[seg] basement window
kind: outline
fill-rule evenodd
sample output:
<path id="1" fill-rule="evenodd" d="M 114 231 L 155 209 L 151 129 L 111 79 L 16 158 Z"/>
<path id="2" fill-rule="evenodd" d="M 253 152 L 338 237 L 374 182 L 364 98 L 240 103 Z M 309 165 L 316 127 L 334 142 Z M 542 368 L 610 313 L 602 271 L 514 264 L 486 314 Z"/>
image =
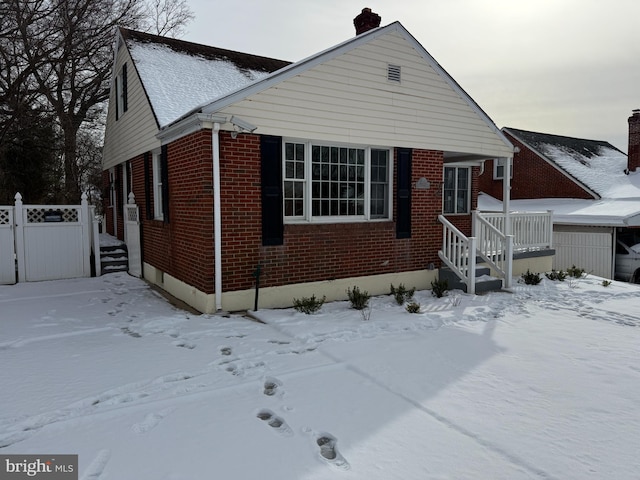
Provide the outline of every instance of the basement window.
<path id="1" fill-rule="evenodd" d="M 401 79 L 401 67 L 397 65 L 395 65 L 389 64 L 388 66 L 387 77 L 389 81 L 400 83 Z"/>

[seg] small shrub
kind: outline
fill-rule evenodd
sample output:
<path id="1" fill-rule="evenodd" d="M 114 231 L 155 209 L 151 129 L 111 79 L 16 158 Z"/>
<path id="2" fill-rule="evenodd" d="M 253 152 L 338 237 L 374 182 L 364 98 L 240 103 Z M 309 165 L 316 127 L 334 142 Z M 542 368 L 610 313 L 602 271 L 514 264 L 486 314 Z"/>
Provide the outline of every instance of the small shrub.
<path id="1" fill-rule="evenodd" d="M 320 299 L 316 298 L 314 294 L 310 297 L 303 297 L 300 299 L 294 299 L 294 309 L 299 312 L 307 314 L 312 314 L 318 311 L 322 306 L 326 300 L 326 296 L 324 296 Z"/>
<path id="2" fill-rule="evenodd" d="M 407 312 L 412 313 L 419 313 L 420 311 L 421 305 L 418 303 L 414 301 L 409 303 L 408 303 L 405 308 L 406 308 Z"/>
<path id="3" fill-rule="evenodd" d="M 453 295 L 449 296 L 449 303 L 452 305 L 450 306 L 456 307 L 460 306 L 462 299 L 460 295 L 458 294 Z"/>
<path id="4" fill-rule="evenodd" d="M 570 276 L 574 278 L 580 278 L 584 275 L 585 271 L 584 269 L 578 268 L 574 265 L 571 268 L 567 269 L 566 273 Z"/>
<path id="5" fill-rule="evenodd" d="M 411 289 L 407 289 L 402 283 L 396 288 L 392 283 L 391 286 L 391 290 L 390 294 L 394 297 L 398 305 L 402 305 L 402 304 L 411 300 L 415 292 L 415 287 Z"/>
<path id="6" fill-rule="evenodd" d="M 366 291 L 362 291 L 356 286 L 354 286 L 353 289 L 347 289 L 347 294 L 352 308 L 358 310 L 362 310 L 369 305 L 368 304 L 370 297 L 369 293 Z"/>
<path id="7" fill-rule="evenodd" d="M 567 273 L 561 270 L 556 271 L 554 268 L 550 273 L 546 273 L 545 276 L 549 279 L 555 281 L 557 280 L 563 282 L 567 277 Z"/>
<path id="8" fill-rule="evenodd" d="M 607 287 L 611 285 L 613 283 L 610 281 L 605 279 L 605 280 L 602 281 L 602 285 L 603 287 Z"/>
<path id="9" fill-rule="evenodd" d="M 449 289 L 448 282 L 446 279 L 444 280 L 435 280 L 431 282 L 432 291 L 432 295 L 437 296 L 435 297 L 440 298 L 444 296 L 445 292 Z"/>
<path id="10" fill-rule="evenodd" d="M 521 277 L 525 284 L 530 285 L 537 285 L 541 282 L 542 278 L 541 278 L 539 273 L 533 273 L 528 269 L 526 273 L 522 274 Z"/>

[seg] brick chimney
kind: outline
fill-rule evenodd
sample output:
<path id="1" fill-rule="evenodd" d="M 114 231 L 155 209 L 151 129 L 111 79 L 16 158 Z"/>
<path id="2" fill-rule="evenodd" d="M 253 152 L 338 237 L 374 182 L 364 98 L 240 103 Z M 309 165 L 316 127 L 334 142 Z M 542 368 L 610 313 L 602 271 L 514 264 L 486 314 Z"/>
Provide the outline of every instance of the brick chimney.
<path id="1" fill-rule="evenodd" d="M 375 28 L 379 28 L 381 21 L 381 17 L 377 14 L 372 12 L 370 8 L 364 8 L 360 14 L 353 20 L 356 31 L 356 35 L 359 35 Z"/>
<path id="2" fill-rule="evenodd" d="M 628 118 L 629 130 L 628 157 L 628 171 L 635 171 L 640 165 L 640 109 L 634 109 L 631 117 Z"/>

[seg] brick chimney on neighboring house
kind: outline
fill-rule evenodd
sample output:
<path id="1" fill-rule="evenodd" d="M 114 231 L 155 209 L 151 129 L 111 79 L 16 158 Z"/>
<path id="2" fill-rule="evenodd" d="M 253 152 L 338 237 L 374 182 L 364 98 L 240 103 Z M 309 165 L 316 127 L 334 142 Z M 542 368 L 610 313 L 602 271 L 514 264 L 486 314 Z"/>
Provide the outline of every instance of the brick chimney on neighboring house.
<path id="1" fill-rule="evenodd" d="M 634 109 L 632 115 L 628 120 L 629 127 L 628 154 L 628 171 L 634 172 L 640 165 L 640 109 Z"/>
<path id="2" fill-rule="evenodd" d="M 381 17 L 377 14 L 372 12 L 370 8 L 364 8 L 358 16 L 354 18 L 354 25 L 356 29 L 356 35 L 359 35 L 375 28 L 379 28 L 381 21 Z"/>

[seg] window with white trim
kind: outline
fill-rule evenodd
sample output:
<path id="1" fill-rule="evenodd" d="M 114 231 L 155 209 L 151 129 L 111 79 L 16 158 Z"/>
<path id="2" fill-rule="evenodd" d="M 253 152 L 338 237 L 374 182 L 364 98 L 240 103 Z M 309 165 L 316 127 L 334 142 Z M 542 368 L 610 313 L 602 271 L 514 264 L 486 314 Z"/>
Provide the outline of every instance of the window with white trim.
<path id="1" fill-rule="evenodd" d="M 127 87 L 127 65 L 128 64 L 124 63 L 121 69 L 116 76 L 115 82 L 116 92 L 116 121 L 127 111 L 128 107 L 127 94 L 128 96 Z"/>
<path id="2" fill-rule="evenodd" d="M 283 182 L 284 216 L 286 221 L 329 221 L 389 219 L 391 209 L 390 204 L 391 150 L 367 147 L 337 145 L 306 142 L 284 142 L 284 169 Z"/>
<path id="3" fill-rule="evenodd" d="M 468 167 L 444 167 L 443 197 L 443 213 L 448 214 L 466 214 L 470 212 L 471 169 Z"/>
<path id="4" fill-rule="evenodd" d="M 162 165 L 160 152 L 154 152 L 153 155 L 152 167 L 153 173 L 153 190 L 154 212 L 154 219 L 159 220 L 164 220 L 163 203 Z"/>
<path id="5" fill-rule="evenodd" d="M 505 168 L 507 164 L 507 159 L 503 158 L 498 158 L 493 160 L 494 175 L 493 178 L 497 180 L 504 179 L 504 174 Z M 513 177 L 513 173 L 511 170 L 510 175 L 511 179 Z"/>

